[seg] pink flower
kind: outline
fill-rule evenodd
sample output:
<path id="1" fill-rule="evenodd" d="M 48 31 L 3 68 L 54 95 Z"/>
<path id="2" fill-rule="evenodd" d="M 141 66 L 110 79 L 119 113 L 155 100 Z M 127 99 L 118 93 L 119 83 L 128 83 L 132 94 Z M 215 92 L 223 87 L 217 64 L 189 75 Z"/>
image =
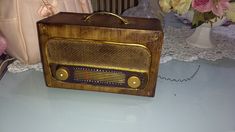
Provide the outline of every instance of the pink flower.
<path id="1" fill-rule="evenodd" d="M 229 0 L 218 0 L 214 2 L 213 5 L 212 11 L 216 16 L 220 16 L 220 17 L 224 15 L 225 10 L 228 10 L 229 6 Z"/>
<path id="2" fill-rule="evenodd" d="M 0 56 L 4 53 L 7 47 L 7 44 L 5 38 L 1 35 L 1 31 L 0 33 Z"/>
<path id="3" fill-rule="evenodd" d="M 193 0 L 192 3 L 192 7 L 199 12 L 203 12 L 202 13 L 211 11 L 213 7 L 213 1 L 211 0 Z"/>
<path id="4" fill-rule="evenodd" d="M 225 9 L 226 11 L 229 7 L 229 0 L 193 0 L 192 3 L 192 7 L 199 12 L 204 13 L 204 12 L 208 12 L 212 11 L 216 16 L 220 16 L 220 17 L 224 15 Z"/>

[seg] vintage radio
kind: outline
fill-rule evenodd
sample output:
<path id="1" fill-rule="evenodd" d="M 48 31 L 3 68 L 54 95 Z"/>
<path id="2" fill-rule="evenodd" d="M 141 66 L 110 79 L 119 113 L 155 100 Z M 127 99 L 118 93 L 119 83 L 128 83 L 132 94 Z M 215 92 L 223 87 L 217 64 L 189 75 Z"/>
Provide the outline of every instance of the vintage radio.
<path id="1" fill-rule="evenodd" d="M 160 54 L 163 41 L 163 34 L 160 22 L 156 19 L 133 18 L 129 17 L 122 17 L 111 13 L 103 12 L 98 12 L 91 14 L 65 13 L 59 13 L 53 16 L 40 21 L 37 24 L 41 56 L 44 72 L 45 79 L 47 86 L 52 87 L 75 89 L 96 91 L 116 93 L 146 96 L 154 96 L 159 64 Z"/>

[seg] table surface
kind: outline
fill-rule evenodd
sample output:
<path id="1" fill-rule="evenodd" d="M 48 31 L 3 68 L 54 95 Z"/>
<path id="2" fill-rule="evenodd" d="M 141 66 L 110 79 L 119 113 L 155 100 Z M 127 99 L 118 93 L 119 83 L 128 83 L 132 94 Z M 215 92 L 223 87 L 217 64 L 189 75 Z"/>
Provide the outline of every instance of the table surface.
<path id="1" fill-rule="evenodd" d="M 235 132 L 235 61 L 224 59 L 224 60 L 213 62 L 204 61 L 186 62 L 172 61 L 160 65 L 159 75 L 174 78 L 186 78 L 192 75 L 199 65 L 201 66 L 199 72 L 191 81 L 180 83 L 158 79 L 156 95 L 154 98 L 115 94 L 74 90 L 51 88 L 45 86 L 44 80 L 42 72 L 31 71 L 15 74 L 8 72 L 0 82 L 0 132 Z"/>

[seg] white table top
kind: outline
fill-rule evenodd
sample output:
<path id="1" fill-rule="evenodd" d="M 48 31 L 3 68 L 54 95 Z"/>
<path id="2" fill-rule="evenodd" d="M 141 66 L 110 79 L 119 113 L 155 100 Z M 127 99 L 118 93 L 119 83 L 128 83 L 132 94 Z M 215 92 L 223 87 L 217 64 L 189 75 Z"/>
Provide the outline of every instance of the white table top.
<path id="1" fill-rule="evenodd" d="M 198 61 L 191 63 L 175 61 L 171 61 L 165 64 L 161 64 L 159 74 L 163 76 L 178 78 L 185 78 L 191 75 L 196 69 L 198 65 L 202 65 L 196 77 L 190 81 L 182 83 L 171 82 L 159 79 L 158 80 L 156 96 L 153 98 L 114 94 L 73 90 L 46 88 L 43 77 L 43 73 L 34 71 L 29 71 L 21 73 L 15 74 L 8 72 L 0 82 L 0 132 L 235 132 L 235 61 L 228 60 L 214 62 L 202 61 Z"/>

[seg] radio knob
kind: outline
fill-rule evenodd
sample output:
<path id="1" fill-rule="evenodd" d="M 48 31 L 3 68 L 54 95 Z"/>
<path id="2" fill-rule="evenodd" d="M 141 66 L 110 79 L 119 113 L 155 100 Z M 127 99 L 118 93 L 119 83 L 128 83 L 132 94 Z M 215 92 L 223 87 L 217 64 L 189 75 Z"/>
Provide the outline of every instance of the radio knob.
<path id="1" fill-rule="evenodd" d="M 69 74 L 68 70 L 62 67 L 60 69 L 59 67 L 56 71 L 56 78 L 59 80 L 64 81 L 68 79 L 69 75 Z"/>
<path id="2" fill-rule="evenodd" d="M 131 76 L 128 80 L 128 86 L 132 88 L 138 88 L 141 84 L 141 82 L 139 78 L 135 76 Z"/>

